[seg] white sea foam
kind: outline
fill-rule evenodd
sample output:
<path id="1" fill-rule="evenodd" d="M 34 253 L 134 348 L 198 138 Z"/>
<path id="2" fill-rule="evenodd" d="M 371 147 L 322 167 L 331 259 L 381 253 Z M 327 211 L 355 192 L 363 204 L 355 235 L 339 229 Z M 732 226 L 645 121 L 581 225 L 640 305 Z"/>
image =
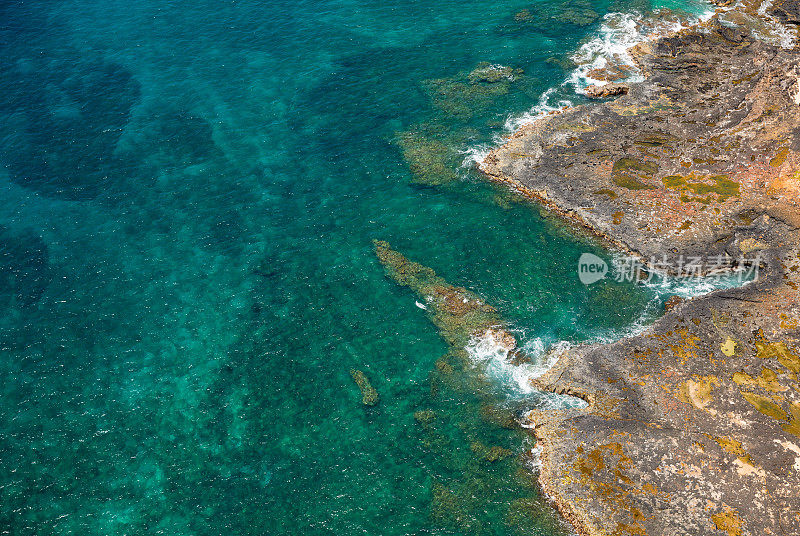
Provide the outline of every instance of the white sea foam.
<path id="1" fill-rule="evenodd" d="M 655 36 L 670 33 L 710 17 L 715 12 L 705 6 L 696 14 L 681 20 L 676 17 L 646 17 L 637 12 L 628 13 L 616 12 L 607 14 L 603 17 L 600 27 L 594 36 L 578 48 L 571 58 L 578 65 L 560 85 L 549 88 L 539 98 L 538 102 L 529 110 L 520 114 L 509 116 L 505 121 L 503 131 L 495 136 L 492 144 L 482 144 L 469 147 L 463 151 L 464 156 L 463 167 L 480 166 L 484 159 L 495 146 L 502 144 L 506 136 L 524 126 L 528 125 L 545 116 L 574 106 L 574 101 L 570 94 L 583 94 L 589 85 L 603 85 L 608 82 L 591 78 L 590 72 L 605 67 L 612 62 L 625 68 L 628 75 L 623 81 L 628 82 L 642 81 L 642 77 L 629 52 L 630 48 Z"/>
<path id="2" fill-rule="evenodd" d="M 631 48 L 639 44 L 653 39 L 657 36 L 670 34 L 708 19 L 714 14 L 714 10 L 706 7 L 696 14 L 680 18 L 663 11 L 656 11 L 653 16 L 645 16 L 637 12 L 626 13 L 618 12 L 609 13 L 603 17 L 601 26 L 596 35 L 582 45 L 571 58 L 578 66 L 567 78 L 563 84 L 573 86 L 578 93 L 583 93 L 588 85 L 604 85 L 609 82 L 591 77 L 592 70 L 606 68 L 609 64 L 620 66 L 628 75 L 621 80 L 630 83 L 642 81 L 643 78 L 630 53 Z"/>
<path id="3" fill-rule="evenodd" d="M 470 146 L 465 149 L 460 151 L 464 156 L 461 166 L 463 168 L 471 168 L 475 166 L 481 167 L 485 159 L 488 155 L 499 143 L 499 141 L 489 144 L 487 143 Z"/>
<path id="4" fill-rule="evenodd" d="M 492 380 L 512 398 L 523 396 L 530 404 L 530 408 L 538 410 L 553 410 L 586 407 L 586 402 L 575 397 L 540 391 L 535 388 L 532 382 L 550 370 L 560 357 L 573 346 L 569 342 L 549 340 L 544 337 L 536 337 L 528 340 L 520 348 L 531 361 L 519 364 L 513 364 L 512 349 L 498 337 L 494 330 L 486 330 L 482 335 L 473 337 L 466 349 L 475 367 L 481 367 Z M 653 291 L 653 297 L 646 305 L 636 319 L 624 328 L 595 333 L 589 336 L 587 344 L 610 343 L 641 334 L 661 315 L 664 297 L 677 295 L 687 300 L 717 290 L 741 286 L 741 281 L 735 274 L 720 279 L 704 278 L 693 279 L 675 278 L 653 281 L 642 285 Z M 535 423 L 523 414 L 520 418 L 521 427 L 533 428 Z"/>
<path id="5" fill-rule="evenodd" d="M 656 36 L 668 34 L 710 18 L 715 11 L 705 4 L 688 18 L 666 17 L 645 17 L 639 13 L 610 13 L 604 17 L 596 35 L 584 43 L 571 58 L 577 65 L 560 86 L 551 87 L 541 95 L 536 105 L 526 112 L 507 118 L 502 133 L 497 134 L 492 144 L 475 145 L 464 150 L 463 167 L 480 166 L 488 154 L 511 133 L 545 116 L 568 108 L 574 105 L 568 92 L 582 93 L 588 85 L 607 83 L 593 78 L 588 74 L 613 62 L 629 68 L 629 76 L 623 81 L 636 82 L 642 78 L 629 51 L 633 46 L 652 39 Z M 546 341 L 542 338 L 531 339 L 522 348 L 532 358 L 532 362 L 515 365 L 510 360 L 510 351 L 493 336 L 490 330 L 483 335 L 472 339 L 467 350 L 474 364 L 485 367 L 486 372 L 513 395 L 526 395 L 535 409 L 562 409 L 566 407 L 581 407 L 587 405 L 582 400 L 552 393 L 544 393 L 533 388 L 531 382 L 545 373 L 570 346 L 567 342 Z M 690 280 L 680 279 L 646 284 L 658 292 L 637 319 L 624 329 L 590 336 L 589 343 L 609 343 L 641 333 L 659 316 L 664 295 L 676 295 L 687 299 L 722 288 L 736 287 L 737 283 L 732 277 L 730 281 L 714 282 L 707 279 Z"/>
<path id="6" fill-rule="evenodd" d="M 511 360 L 510 349 L 497 339 L 490 330 L 481 335 L 472 339 L 466 349 L 475 367 L 479 367 L 512 399 L 524 398 L 529 408 L 539 410 L 555 410 L 569 408 L 582 408 L 587 406 L 586 402 L 576 397 L 541 391 L 535 388 L 531 382 L 547 372 L 571 345 L 563 340 L 550 345 L 541 338 L 535 338 L 523 344 L 522 349 L 531 362 L 514 365 Z M 520 418 L 520 425 L 532 428 L 535 424 L 523 414 Z"/>
<path id="7" fill-rule="evenodd" d="M 507 132 L 513 132 L 521 127 L 532 123 L 542 116 L 573 106 L 573 102 L 567 98 L 561 97 L 557 94 L 557 87 L 552 87 L 543 93 L 540 97 L 538 103 L 529 110 L 520 115 L 507 117 L 503 128 Z"/>
<path id="8" fill-rule="evenodd" d="M 647 330 L 659 316 L 663 315 L 663 303 L 665 297 L 678 296 L 686 300 L 698 297 L 718 290 L 736 288 L 750 283 L 744 282 L 736 275 L 730 275 L 716 279 L 711 277 L 699 278 L 676 278 L 658 279 L 640 284 L 654 292 L 653 297 L 643 308 L 638 317 L 625 328 L 598 333 L 591 336 L 589 342 L 610 344 L 625 338 L 636 336 Z"/>
<path id="9" fill-rule="evenodd" d="M 737 287 L 747 283 L 734 274 L 718 278 L 712 277 L 688 278 L 667 278 L 644 283 L 645 287 L 655 290 L 662 296 L 672 296 L 676 295 L 685 299 L 689 299 L 709 293 L 715 290 Z"/>
<path id="10" fill-rule="evenodd" d="M 566 98 L 557 96 L 558 88 L 554 87 L 544 92 L 540 97 L 538 103 L 529 110 L 521 114 L 508 117 L 505 121 L 503 131 L 494 136 L 492 143 L 476 144 L 461 151 L 465 156 L 461 167 L 468 168 L 476 165 L 480 168 L 484 160 L 493 149 L 504 142 L 505 137 L 525 125 L 531 124 L 541 117 L 572 107 L 574 103 Z"/>
<path id="11" fill-rule="evenodd" d="M 766 0 L 759 6 L 758 13 L 765 22 L 767 31 L 772 35 L 763 34 L 754 30 L 755 37 L 767 43 L 787 49 L 793 49 L 797 41 L 797 37 L 796 28 L 794 31 L 782 23 L 777 19 L 768 13 L 769 9 L 773 7 L 774 0 Z"/>
<path id="12" fill-rule="evenodd" d="M 541 469 L 541 455 L 543 448 L 538 444 L 530 449 L 530 455 L 527 459 L 527 465 L 530 471 L 535 473 Z"/>
<path id="13" fill-rule="evenodd" d="M 523 345 L 522 349 L 532 362 L 516 365 L 512 363 L 511 349 L 495 336 L 494 331 L 488 330 L 483 334 L 472 338 L 466 349 L 474 365 L 484 367 L 487 374 L 501 385 L 509 389 L 512 394 L 529 394 L 535 391 L 531 382 L 549 370 L 561 354 L 569 348 L 569 343 L 563 342 L 548 346 L 542 338 L 534 338 Z"/>
<path id="14" fill-rule="evenodd" d="M 634 62 L 628 51 L 632 47 L 645 40 L 647 36 L 643 31 L 641 23 L 641 16 L 637 13 L 610 13 L 604 16 L 598 35 L 582 45 L 571 58 L 578 66 L 567 78 L 563 84 L 572 84 L 577 92 L 582 93 L 586 87 L 593 84 L 604 85 L 605 81 L 594 79 L 589 74 L 592 70 L 606 68 L 611 61 L 630 69 L 632 73 L 636 73 L 630 81 L 640 81 L 642 77 L 636 72 Z"/>

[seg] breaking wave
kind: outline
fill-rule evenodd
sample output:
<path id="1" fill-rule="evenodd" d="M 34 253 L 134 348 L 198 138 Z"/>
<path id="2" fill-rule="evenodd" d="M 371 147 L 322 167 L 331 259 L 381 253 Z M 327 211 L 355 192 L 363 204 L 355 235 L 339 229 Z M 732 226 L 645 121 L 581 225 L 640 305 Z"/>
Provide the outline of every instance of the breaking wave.
<path id="1" fill-rule="evenodd" d="M 465 348 L 474 367 L 480 367 L 495 384 L 511 398 L 524 398 L 528 409 L 549 410 L 586 407 L 586 402 L 576 397 L 540 391 L 534 387 L 533 381 L 549 371 L 562 355 L 575 346 L 572 342 L 539 336 L 529 339 L 519 349 L 509 348 L 508 343 L 503 341 L 494 330 L 486 330 L 483 334 L 473 337 Z M 701 278 L 691 279 L 667 278 L 641 284 L 652 291 L 653 295 L 636 320 L 624 328 L 615 330 L 583 334 L 587 339 L 580 344 L 607 344 L 641 334 L 662 314 L 665 299 L 672 296 L 678 296 L 684 299 L 690 299 L 718 290 L 742 286 L 742 280 L 734 274 L 720 278 Z M 521 425 L 533 427 L 534 423 L 527 423 L 523 413 Z M 519 331 L 516 336 L 521 339 Z"/>
<path id="2" fill-rule="evenodd" d="M 595 35 L 581 45 L 570 59 L 577 65 L 561 84 L 547 89 L 539 98 L 537 103 L 525 112 L 507 117 L 502 131 L 495 135 L 492 143 L 474 145 L 462 151 L 465 156 L 462 167 L 479 166 L 495 146 L 503 143 L 504 138 L 521 127 L 532 123 L 542 117 L 575 106 L 575 94 L 583 95 L 589 85 L 604 85 L 611 81 L 636 82 L 643 79 L 630 52 L 632 47 L 652 39 L 656 36 L 674 32 L 710 18 L 715 12 L 706 4 L 699 4 L 695 13 L 678 15 L 666 9 L 657 10 L 646 16 L 638 12 L 614 12 L 605 15 Z M 612 73 L 611 80 L 599 74 L 602 69 Z"/>
<path id="3" fill-rule="evenodd" d="M 548 371 L 557 360 L 570 346 L 569 342 L 562 341 L 550 344 L 542 338 L 537 337 L 526 342 L 522 347 L 517 349 L 525 358 L 522 363 L 515 364 L 514 359 L 519 356 L 514 354 L 514 349 L 510 348 L 499 339 L 492 330 L 488 330 L 483 334 L 472 338 L 466 349 L 473 364 L 484 368 L 487 374 L 513 394 L 530 394 L 536 391 L 530 382 Z"/>

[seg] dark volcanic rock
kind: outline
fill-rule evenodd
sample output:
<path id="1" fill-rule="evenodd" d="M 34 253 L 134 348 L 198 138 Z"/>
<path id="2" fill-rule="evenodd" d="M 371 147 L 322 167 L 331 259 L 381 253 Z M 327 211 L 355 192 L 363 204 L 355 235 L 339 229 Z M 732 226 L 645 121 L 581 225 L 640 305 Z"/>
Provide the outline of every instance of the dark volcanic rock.
<path id="1" fill-rule="evenodd" d="M 735 253 L 735 231 L 743 225 L 738 214 L 767 215 L 800 223 L 796 204 L 800 188 L 791 175 L 800 141 L 795 139 L 795 130 L 800 130 L 800 106 L 794 102 L 798 90 L 796 70 L 797 54 L 755 40 L 742 31 L 711 23 L 703 32 L 686 31 L 648 45 L 640 59 L 642 70 L 650 75 L 646 82 L 632 85 L 629 94 L 602 104 L 578 107 L 545 117 L 519 130 L 502 146 L 486 157 L 481 169 L 492 178 L 510 184 L 565 215 L 595 230 L 615 243 L 649 257 Z"/>
<path id="2" fill-rule="evenodd" d="M 800 4 L 792 0 L 780 0 L 773 3 L 773 8 L 769 13 L 777 18 L 781 21 L 781 22 L 796 25 L 800 24 Z"/>

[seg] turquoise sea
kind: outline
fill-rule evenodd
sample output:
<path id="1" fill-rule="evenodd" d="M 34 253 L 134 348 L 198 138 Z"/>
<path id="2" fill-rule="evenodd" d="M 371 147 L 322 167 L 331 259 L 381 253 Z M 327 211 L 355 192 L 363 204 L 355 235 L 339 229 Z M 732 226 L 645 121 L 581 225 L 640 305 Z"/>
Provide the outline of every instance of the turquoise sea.
<path id="1" fill-rule="evenodd" d="M 585 287 L 577 279 L 576 262 L 582 251 L 608 256 L 599 244 L 503 191 L 486 184 L 464 162 L 470 152 L 482 151 L 555 86 L 541 110 L 565 100 L 584 102 L 571 86 L 559 86 L 576 68 L 569 59 L 588 40 L 610 38 L 601 25 L 607 12 L 647 13 L 655 7 L 646 0 L 418 0 L 170 1 L 140 0 L 32 0 L 0 4 L 0 535 L 271 535 L 568 534 L 536 487 L 532 439 L 509 423 L 537 400 L 520 388 L 507 369 L 463 366 L 460 384 L 443 381 L 436 362 L 448 349 L 412 293 L 386 277 L 372 250 L 377 238 L 496 306 L 534 356 L 555 343 L 613 338 L 655 319 L 670 292 L 608 281 Z M 381 396 L 377 406 L 365 407 L 349 370 L 362 370 Z M 484 455 L 489 447 L 507 448 L 498 460 Z"/>

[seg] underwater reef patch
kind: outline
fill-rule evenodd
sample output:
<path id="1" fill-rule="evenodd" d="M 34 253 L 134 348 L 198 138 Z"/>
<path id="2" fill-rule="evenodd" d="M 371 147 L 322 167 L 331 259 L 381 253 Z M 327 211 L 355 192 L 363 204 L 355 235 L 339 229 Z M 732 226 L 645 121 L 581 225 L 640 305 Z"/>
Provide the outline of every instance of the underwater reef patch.
<path id="1" fill-rule="evenodd" d="M 8 168 L 12 182 L 48 197 L 69 200 L 85 200 L 94 198 L 110 189 L 127 167 L 116 154 L 117 144 L 129 120 L 133 108 L 140 100 L 140 86 L 131 73 L 121 65 L 99 61 L 83 61 L 70 58 L 42 62 L 35 75 L 22 72 L 13 75 L 17 81 L 14 93 L 0 112 L 10 117 L 16 127 L 15 134 L 0 156 Z M 44 81 L 39 73 L 46 73 Z"/>

